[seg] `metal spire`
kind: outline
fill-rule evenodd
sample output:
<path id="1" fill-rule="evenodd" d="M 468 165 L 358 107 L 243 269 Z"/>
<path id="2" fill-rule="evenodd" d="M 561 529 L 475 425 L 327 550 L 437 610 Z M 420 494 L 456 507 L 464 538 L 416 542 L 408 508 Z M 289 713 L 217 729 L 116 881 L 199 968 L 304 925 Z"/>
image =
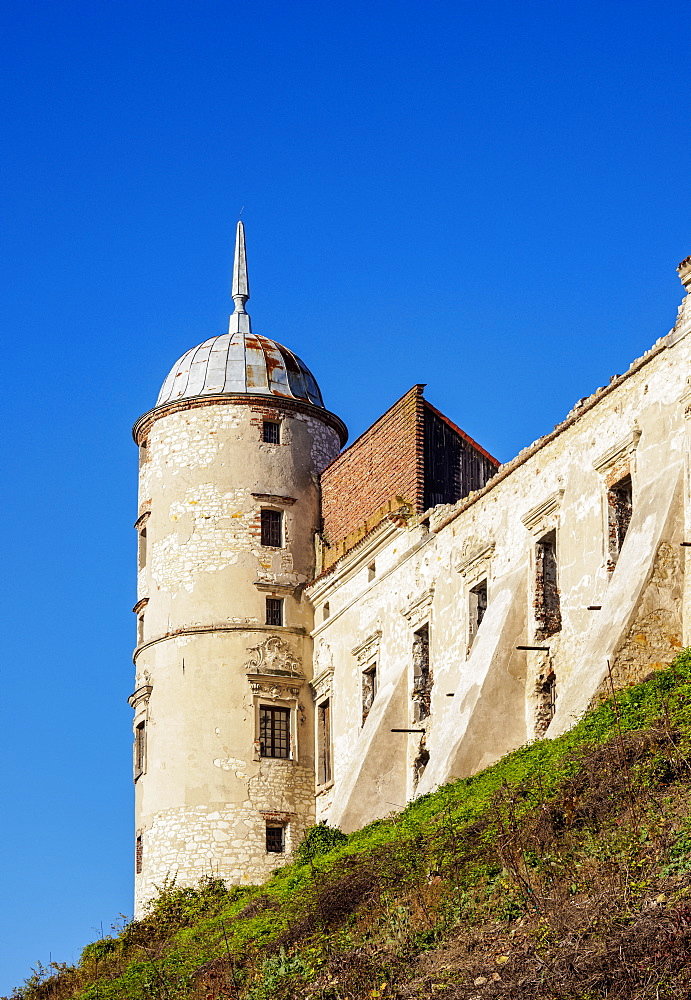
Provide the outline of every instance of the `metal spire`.
<path id="1" fill-rule="evenodd" d="M 231 296 L 236 306 L 230 320 L 229 329 L 230 334 L 237 332 L 244 333 L 250 333 L 250 320 L 245 308 L 246 303 L 250 296 L 247 267 L 244 224 L 239 220 L 237 224 Z"/>

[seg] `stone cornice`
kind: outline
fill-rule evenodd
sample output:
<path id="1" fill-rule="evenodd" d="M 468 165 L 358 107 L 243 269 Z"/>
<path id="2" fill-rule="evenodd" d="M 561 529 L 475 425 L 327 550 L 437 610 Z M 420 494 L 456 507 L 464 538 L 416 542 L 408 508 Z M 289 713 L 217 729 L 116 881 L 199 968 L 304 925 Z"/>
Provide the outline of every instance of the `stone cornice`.
<path id="1" fill-rule="evenodd" d="M 134 424 L 132 434 L 135 442 L 138 446 L 146 439 L 154 422 L 161 417 L 175 413 L 212 405 L 239 405 L 260 406 L 270 409 L 302 413 L 325 423 L 337 432 L 340 439 L 341 447 L 345 446 L 348 436 L 347 427 L 339 417 L 329 411 L 313 405 L 273 395 L 237 393 L 224 393 L 222 394 L 176 400 L 154 408 L 142 415 Z"/>
<path id="2" fill-rule="evenodd" d="M 152 685 L 149 684 L 138 687 L 128 698 L 128 702 L 132 708 L 136 711 L 139 705 L 143 702 L 147 702 L 153 689 Z"/>
<path id="3" fill-rule="evenodd" d="M 463 553 L 459 561 L 456 565 L 456 571 L 463 576 L 472 575 L 475 571 L 477 566 L 490 560 L 494 553 L 495 549 L 495 542 L 491 541 L 483 546 L 476 546 L 472 548 L 467 552 Z"/>
<path id="4" fill-rule="evenodd" d="M 641 428 L 635 423 L 632 430 L 627 436 L 598 457 L 593 463 L 594 469 L 599 473 L 604 473 L 611 467 L 626 457 L 631 455 L 636 449 L 641 436 Z"/>
<path id="5" fill-rule="evenodd" d="M 285 506 L 291 506 L 297 502 L 296 498 L 283 495 L 273 495 L 262 493 L 251 493 L 252 497 L 260 502 L 269 503 Z"/>
<path id="6" fill-rule="evenodd" d="M 401 611 L 402 616 L 406 619 L 411 626 L 421 623 L 429 615 L 434 596 L 435 587 L 431 586 L 429 589 L 420 595 L 406 608 Z"/>
<path id="7" fill-rule="evenodd" d="M 205 626 L 188 626 L 160 635 L 138 645 L 135 649 L 133 655 L 133 660 L 136 664 L 139 655 L 146 649 L 161 642 L 180 637 L 201 634 L 230 632 L 239 631 L 249 633 L 276 633 L 276 627 L 257 623 L 230 623 Z M 301 636 L 306 636 L 308 632 L 301 626 L 281 626 L 281 632 Z"/>
<path id="8" fill-rule="evenodd" d="M 564 494 L 564 489 L 559 489 L 551 494 L 541 502 L 522 515 L 521 520 L 525 527 L 534 534 L 537 531 L 541 531 L 548 519 L 559 513 Z"/>

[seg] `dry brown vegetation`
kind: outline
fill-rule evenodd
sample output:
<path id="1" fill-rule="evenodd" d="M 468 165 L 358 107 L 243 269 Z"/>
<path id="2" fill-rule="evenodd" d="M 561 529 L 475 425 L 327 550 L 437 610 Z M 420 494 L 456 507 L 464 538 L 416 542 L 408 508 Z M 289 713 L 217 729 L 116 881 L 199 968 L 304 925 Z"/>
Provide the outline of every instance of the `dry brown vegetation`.
<path id="1" fill-rule="evenodd" d="M 691 654 L 685 651 L 672 667 L 596 709 L 567 737 L 522 749 L 485 772 L 417 801 L 402 813 L 345 839 L 318 827 L 301 851 L 301 862 L 286 867 L 262 888 L 238 889 L 211 881 L 196 891 L 167 886 L 149 916 L 86 948 L 78 967 L 58 967 L 35 976 L 16 994 L 16 1000 L 179 1000 L 289 1000 L 364 1000 L 368 998 L 515 998 L 541 1000 L 658 1000 L 691 998 Z"/>

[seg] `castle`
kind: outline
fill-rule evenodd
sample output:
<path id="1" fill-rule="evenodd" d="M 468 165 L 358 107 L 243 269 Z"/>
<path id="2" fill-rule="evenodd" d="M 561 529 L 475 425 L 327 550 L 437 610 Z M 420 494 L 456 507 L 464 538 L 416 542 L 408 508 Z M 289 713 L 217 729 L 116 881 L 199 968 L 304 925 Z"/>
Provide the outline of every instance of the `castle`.
<path id="1" fill-rule="evenodd" d="M 691 537 L 691 257 L 677 269 L 686 291 L 674 328 L 624 373 L 575 406 L 563 422 L 503 466 L 426 401 L 421 384 L 413 387 L 346 451 L 346 427 L 325 405 L 311 372 L 291 350 L 251 331 L 244 231 L 238 224 L 229 331 L 193 348 L 172 367 L 154 408 L 138 419 L 133 432 L 139 451 L 139 559 L 134 708 L 134 772 L 136 795 L 135 911 L 138 916 L 167 878 L 189 886 L 208 874 L 233 883 L 262 881 L 296 849 L 306 827 L 323 820 L 349 832 L 455 777 L 470 774 L 536 737 L 567 730 L 607 684 L 626 685 L 669 663 L 691 632 L 691 593 L 685 574 Z"/>

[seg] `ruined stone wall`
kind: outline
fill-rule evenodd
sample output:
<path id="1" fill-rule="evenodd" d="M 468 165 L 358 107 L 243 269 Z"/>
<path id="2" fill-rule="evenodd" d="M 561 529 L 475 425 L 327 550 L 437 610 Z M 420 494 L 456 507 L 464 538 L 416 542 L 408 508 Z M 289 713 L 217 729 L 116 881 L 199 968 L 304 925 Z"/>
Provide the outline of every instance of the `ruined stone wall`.
<path id="1" fill-rule="evenodd" d="M 680 544 L 689 535 L 689 422 L 691 398 L 686 376 L 691 367 L 691 309 L 683 307 L 676 329 L 606 387 L 578 403 L 563 424 L 508 463 L 485 488 L 454 505 L 438 507 L 424 523 L 382 522 L 308 588 L 317 624 L 312 634 L 319 657 L 329 665 L 334 783 L 317 791 L 317 815 L 351 830 L 454 777 L 469 774 L 535 737 L 563 732 L 586 709 L 607 676 L 607 659 L 613 664 L 617 684 L 631 683 L 669 661 L 690 632 L 683 612 L 689 601 L 684 572 L 688 550 Z M 415 723 L 413 635 L 422 621 L 430 623 L 431 714 L 422 726 Z M 613 560 L 609 493 L 626 475 L 631 477 L 633 503 Z M 361 721 L 362 673 L 369 659 L 377 663 L 379 690 L 365 723 Z M 476 635 L 469 624 L 469 594 L 487 581 L 488 607 Z M 556 566 L 545 575 L 544 539 L 555 545 Z M 420 748 L 430 757 L 420 775 Z M 425 729 L 425 733 L 392 733 L 404 728 Z"/>

